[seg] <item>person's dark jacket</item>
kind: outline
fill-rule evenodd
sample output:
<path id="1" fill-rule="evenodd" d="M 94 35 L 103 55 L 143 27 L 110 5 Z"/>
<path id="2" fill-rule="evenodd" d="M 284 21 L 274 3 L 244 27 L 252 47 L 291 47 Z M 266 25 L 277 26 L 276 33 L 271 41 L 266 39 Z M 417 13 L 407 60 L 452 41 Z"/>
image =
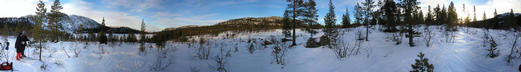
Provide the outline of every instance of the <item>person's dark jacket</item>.
<path id="1" fill-rule="evenodd" d="M 17 48 L 17 52 L 21 52 L 21 49 L 25 49 L 25 46 L 28 45 L 24 43 L 27 41 L 29 41 L 27 37 L 24 35 L 19 35 L 16 40 L 15 45 L 16 50 Z"/>

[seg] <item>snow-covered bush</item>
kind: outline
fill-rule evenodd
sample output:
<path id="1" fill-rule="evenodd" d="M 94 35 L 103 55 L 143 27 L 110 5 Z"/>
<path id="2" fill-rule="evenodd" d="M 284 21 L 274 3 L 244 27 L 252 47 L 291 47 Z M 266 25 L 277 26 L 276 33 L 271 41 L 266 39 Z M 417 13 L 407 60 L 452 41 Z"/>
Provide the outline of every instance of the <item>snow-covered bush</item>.
<path id="1" fill-rule="evenodd" d="M 309 48 L 316 48 L 321 46 L 321 44 L 316 41 L 315 38 L 309 38 L 306 43 L 306 46 L 304 47 Z"/>
<path id="2" fill-rule="evenodd" d="M 330 45 L 331 43 L 331 38 L 330 38 L 326 35 L 322 35 L 320 38 L 320 43 L 319 41 L 320 45 L 321 46 Z M 330 46 L 329 48 L 331 48 Z"/>
<path id="3" fill-rule="evenodd" d="M 490 46 L 489 49 L 486 50 L 489 51 L 489 54 L 486 54 L 490 57 L 493 58 L 498 56 L 499 55 L 499 51 L 497 49 L 497 44 L 494 39 L 494 38 L 491 37 L 489 41 L 490 43 L 489 42 Z"/>
<path id="4" fill-rule="evenodd" d="M 197 57 L 199 57 L 199 59 L 206 60 L 207 60 L 210 53 L 210 50 L 211 48 L 209 44 L 206 40 L 207 39 L 202 38 L 198 39 L 200 40 L 199 42 L 199 46 L 197 50 Z"/>

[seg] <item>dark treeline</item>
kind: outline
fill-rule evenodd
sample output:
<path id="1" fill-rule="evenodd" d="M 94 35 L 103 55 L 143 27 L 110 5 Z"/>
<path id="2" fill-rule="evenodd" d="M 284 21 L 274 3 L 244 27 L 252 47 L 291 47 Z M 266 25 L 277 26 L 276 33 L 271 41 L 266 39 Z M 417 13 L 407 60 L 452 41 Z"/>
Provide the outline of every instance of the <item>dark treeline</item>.
<path id="1" fill-rule="evenodd" d="M 513 29 L 516 31 L 519 31 L 520 29 L 521 17 L 519 13 L 513 13 L 513 10 L 512 10 L 508 13 L 506 13 L 498 16 L 496 12 L 494 18 L 488 19 L 484 19 L 486 18 L 486 14 L 484 14 L 483 19 L 484 20 L 472 22 L 466 23 L 471 27 L 481 28 L 492 29 L 502 29 L 506 30 Z"/>
<path id="2" fill-rule="evenodd" d="M 0 28 L 1 35 L 15 35 L 19 33 L 17 32 L 21 32 L 25 30 L 30 30 L 34 27 L 32 27 L 33 25 L 29 22 L 29 18 L 22 17 L 20 18 L 0 18 L 0 26 L 1 30 Z M 20 20 L 18 21 L 13 21 L 15 20 Z M 30 32 L 32 31 L 28 31 Z"/>

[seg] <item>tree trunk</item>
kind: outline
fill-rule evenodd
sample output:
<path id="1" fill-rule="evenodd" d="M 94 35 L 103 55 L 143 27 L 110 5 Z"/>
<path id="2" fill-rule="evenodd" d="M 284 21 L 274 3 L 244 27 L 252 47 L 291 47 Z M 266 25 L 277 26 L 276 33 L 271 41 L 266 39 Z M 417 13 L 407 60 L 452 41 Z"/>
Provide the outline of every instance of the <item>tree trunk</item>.
<path id="1" fill-rule="evenodd" d="M 366 24 L 366 34 L 365 41 L 368 41 L 368 30 L 369 26 L 370 25 Z"/>
<path id="2" fill-rule="evenodd" d="M 296 32 L 295 34 L 296 30 L 295 32 L 296 26 L 296 11 L 295 13 L 296 8 L 295 5 L 296 7 L 296 1 L 294 0 L 293 3 L 293 35 L 292 46 L 295 46 L 296 44 Z"/>
<path id="3" fill-rule="evenodd" d="M 408 31 L 409 35 L 408 34 L 409 38 L 409 44 L 411 47 L 414 46 L 413 38 L 414 36 L 413 37 L 414 33 L 412 28 L 413 27 L 409 25 L 408 27 Z"/>
<path id="4" fill-rule="evenodd" d="M 41 57 L 42 51 L 41 40 L 39 40 L 39 45 L 40 51 L 39 56 L 39 60 L 42 61 Z"/>

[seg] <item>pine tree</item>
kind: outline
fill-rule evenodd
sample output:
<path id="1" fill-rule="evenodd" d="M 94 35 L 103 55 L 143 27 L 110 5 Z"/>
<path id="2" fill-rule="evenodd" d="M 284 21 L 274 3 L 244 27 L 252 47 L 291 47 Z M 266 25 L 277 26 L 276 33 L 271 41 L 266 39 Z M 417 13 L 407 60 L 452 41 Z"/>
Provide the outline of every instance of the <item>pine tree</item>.
<path id="1" fill-rule="evenodd" d="M 100 26 L 99 27 L 100 31 L 98 33 L 98 37 L 100 44 L 106 44 L 107 42 L 107 37 L 105 33 L 106 29 L 105 30 L 106 23 L 105 25 L 105 20 L 103 17 L 102 21 L 102 25 Z"/>
<path id="2" fill-rule="evenodd" d="M 296 18 L 302 15 L 298 15 L 303 11 L 301 9 L 303 2 L 302 0 L 286 0 L 286 1 L 291 3 L 289 4 L 288 5 L 287 11 L 293 12 L 291 13 L 293 18 L 291 19 L 293 19 L 292 24 L 293 22 L 293 35 L 292 46 L 296 46 L 296 38 L 295 33 L 296 35 L 295 31 L 297 22 L 296 24 Z"/>
<path id="3" fill-rule="evenodd" d="M 456 10 L 454 6 L 454 2 L 453 4 L 452 0 L 448 8 L 448 12 L 447 16 L 448 14 L 447 18 L 448 16 L 447 21 L 448 21 L 447 26 L 446 28 L 451 31 L 457 30 L 454 28 L 457 23 L 457 19 L 458 21 Z"/>
<path id="4" fill-rule="evenodd" d="M 358 24 L 363 24 L 361 23 L 363 19 L 362 15 L 363 16 L 362 12 L 363 14 L 363 9 L 362 8 L 359 4 L 358 2 L 357 5 L 355 7 L 355 20 L 356 18 L 355 23 Z"/>
<path id="5" fill-rule="evenodd" d="M 315 26 L 319 24 L 317 23 L 318 17 L 318 10 L 315 8 L 316 4 L 314 1 L 315 0 L 309 0 L 302 5 L 304 9 L 303 10 L 302 14 L 303 16 L 302 18 L 303 22 L 307 24 L 308 26 L 306 30 L 307 32 L 311 34 L 311 37 L 313 37 L 313 35 L 317 33 L 314 29 L 316 29 Z"/>
<path id="6" fill-rule="evenodd" d="M 382 21 L 383 10 L 378 9 L 376 7 L 382 7 L 383 7 L 384 3 L 380 0 L 379 0 L 375 6 L 374 4 L 376 10 L 377 9 L 377 10 L 372 12 L 372 17 L 373 15 L 371 22 L 372 25 L 380 24 L 384 23 Z"/>
<path id="7" fill-rule="evenodd" d="M 348 8 L 346 8 L 346 12 L 342 17 L 342 27 L 345 28 L 349 27 L 351 24 L 351 22 L 349 21 L 351 21 Z"/>
<path id="8" fill-rule="evenodd" d="M 366 1 L 362 2 L 362 4 L 364 7 L 363 6 L 364 11 L 363 9 L 364 20 L 364 24 L 366 24 L 366 25 L 370 23 L 370 21 L 368 20 L 372 19 L 373 15 L 372 17 L 373 13 L 372 15 L 373 11 L 372 10 L 374 7 L 374 1 L 372 0 L 364 0 Z"/>
<path id="9" fill-rule="evenodd" d="M 57 42 L 59 40 L 60 36 L 60 34 L 58 30 L 61 29 L 61 25 L 59 25 L 59 23 L 62 13 L 59 11 L 64 8 L 61 5 L 60 0 L 55 0 L 52 6 L 51 7 L 51 11 L 49 15 L 49 19 L 48 24 L 50 25 L 48 25 L 51 30 L 52 34 L 51 36 L 51 40 L 54 40 L 52 41 Z"/>
<path id="10" fill-rule="evenodd" d="M 38 11 L 34 12 L 37 14 L 31 19 L 34 21 L 35 25 L 33 26 L 32 35 L 34 40 L 38 42 L 39 54 L 39 58 L 40 62 L 42 60 L 41 56 L 42 52 L 42 43 L 44 39 L 43 38 L 44 35 L 42 27 L 44 19 L 45 19 L 46 15 L 45 16 L 47 9 L 45 7 L 45 3 L 43 1 L 39 0 L 39 4 L 38 2 L 36 9 Z"/>

